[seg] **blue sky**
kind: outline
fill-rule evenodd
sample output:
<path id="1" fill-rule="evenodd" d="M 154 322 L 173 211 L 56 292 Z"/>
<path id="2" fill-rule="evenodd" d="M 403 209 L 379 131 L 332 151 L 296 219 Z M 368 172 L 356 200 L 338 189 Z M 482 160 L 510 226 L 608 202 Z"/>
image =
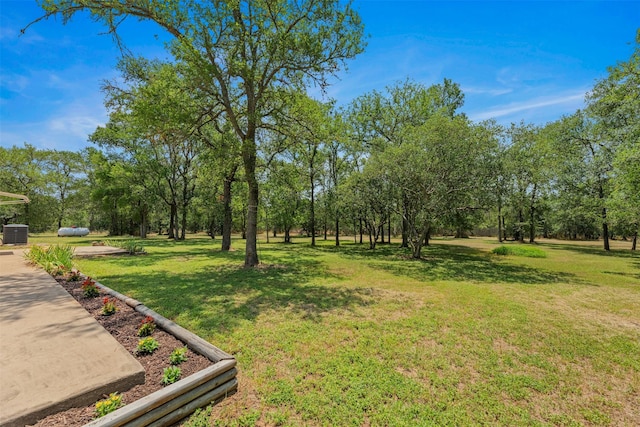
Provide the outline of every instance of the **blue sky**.
<path id="1" fill-rule="evenodd" d="M 540 124 L 555 120 L 582 107 L 585 94 L 597 79 L 605 77 L 607 67 L 631 56 L 636 30 L 640 25 L 640 1 L 447 1 L 419 1 L 356 0 L 353 5 L 360 13 L 369 36 L 367 50 L 348 64 L 349 69 L 327 91 L 340 104 L 346 104 L 359 95 L 409 78 L 427 85 L 439 83 L 446 77 L 460 84 L 466 96 L 463 111 L 474 120 L 493 118 L 504 124 L 521 121 Z M 9 147 L 27 142 L 39 148 L 78 150 L 88 145 L 87 136 L 108 119 L 100 87 L 101 82 L 119 76 L 114 69 L 120 54 L 110 37 L 99 34 L 105 30 L 85 15 L 76 17 L 64 27 L 58 18 L 37 23 L 20 36 L 20 29 L 42 14 L 33 0 L 0 0 L 0 146 Z M 168 38 L 156 25 L 130 20 L 124 28 L 123 38 L 129 49 L 144 56 L 166 58 L 162 42 Z"/>

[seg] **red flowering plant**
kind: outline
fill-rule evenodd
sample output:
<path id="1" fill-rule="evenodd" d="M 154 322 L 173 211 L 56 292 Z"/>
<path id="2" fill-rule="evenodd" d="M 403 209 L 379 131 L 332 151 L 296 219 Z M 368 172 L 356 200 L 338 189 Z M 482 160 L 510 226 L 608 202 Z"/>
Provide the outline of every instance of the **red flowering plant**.
<path id="1" fill-rule="evenodd" d="M 156 328 L 156 325 L 153 318 L 150 316 L 146 316 L 142 321 L 142 323 L 137 333 L 138 336 L 143 337 L 149 336 L 153 333 Z"/>
<path id="2" fill-rule="evenodd" d="M 81 275 L 79 271 L 76 269 L 71 269 L 68 274 L 67 276 L 67 280 L 73 282 L 79 281 L 81 279 Z"/>
<path id="3" fill-rule="evenodd" d="M 94 280 L 91 279 L 91 277 L 87 277 L 83 282 L 81 285 L 82 291 L 83 291 L 83 295 L 87 298 L 93 298 L 99 296 L 99 291 L 96 285 Z"/>
<path id="4" fill-rule="evenodd" d="M 104 297 L 103 300 L 102 315 L 107 316 L 113 315 L 117 310 L 116 303 L 116 299 L 114 298 Z"/>

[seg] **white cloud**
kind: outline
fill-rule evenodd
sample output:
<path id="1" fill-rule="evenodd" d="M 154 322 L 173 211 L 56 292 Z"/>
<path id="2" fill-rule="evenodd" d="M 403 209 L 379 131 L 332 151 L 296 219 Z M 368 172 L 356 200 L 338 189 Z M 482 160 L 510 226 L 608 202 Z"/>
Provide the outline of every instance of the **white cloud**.
<path id="1" fill-rule="evenodd" d="M 504 105 L 500 105 L 492 107 L 484 111 L 477 113 L 469 113 L 471 120 L 483 120 L 493 118 L 500 119 L 498 118 L 507 117 L 516 113 L 520 113 L 528 111 L 551 107 L 560 107 L 568 111 L 573 111 L 582 107 L 586 90 L 587 89 L 568 93 L 558 96 L 551 96 L 539 97 L 522 101 L 514 102 Z"/>
<path id="2" fill-rule="evenodd" d="M 21 93 L 29 84 L 29 78 L 26 76 L 18 74 L 8 73 L 10 74 L 0 74 L 0 87 L 8 91 L 16 93 Z"/>
<path id="3" fill-rule="evenodd" d="M 481 95 L 498 96 L 508 94 L 513 92 L 513 89 L 509 88 L 492 88 L 484 87 L 466 86 L 466 85 L 461 88 L 465 94 Z"/>
<path id="4" fill-rule="evenodd" d="M 89 145 L 88 136 L 95 131 L 96 127 L 104 124 L 109 119 L 99 97 L 93 98 L 87 97 L 65 105 L 58 109 L 52 110 L 30 122 L 3 122 L 0 132 L 0 145 L 6 147 L 14 145 L 20 146 L 25 142 L 42 149 L 51 149 L 77 151 Z"/>

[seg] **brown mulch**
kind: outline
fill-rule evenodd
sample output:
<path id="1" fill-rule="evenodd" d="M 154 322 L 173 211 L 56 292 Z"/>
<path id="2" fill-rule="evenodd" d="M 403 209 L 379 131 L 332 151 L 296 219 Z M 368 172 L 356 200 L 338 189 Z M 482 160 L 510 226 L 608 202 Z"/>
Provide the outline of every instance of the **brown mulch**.
<path id="1" fill-rule="evenodd" d="M 159 347 L 152 355 L 136 356 L 136 349 L 139 339 L 137 332 L 145 316 L 137 312 L 120 300 L 116 300 L 117 312 L 110 316 L 103 316 L 101 312 L 103 304 L 103 298 L 108 295 L 101 293 L 97 298 L 85 298 L 82 293 L 81 282 L 68 282 L 64 279 L 56 278 L 58 282 L 128 351 L 133 354 L 145 369 L 145 383 L 134 387 L 127 391 L 121 393 L 125 404 L 134 402 L 162 388 L 161 380 L 164 368 L 169 367 L 169 356 L 174 349 L 186 346 L 182 342 L 166 332 L 158 328 L 151 334 L 159 343 Z M 95 419 L 95 407 L 93 403 L 88 407 L 74 408 L 48 416 L 33 425 L 38 427 L 53 426 L 81 426 Z M 212 365 L 210 360 L 189 350 L 187 354 L 188 359 L 179 365 L 182 379 Z"/>

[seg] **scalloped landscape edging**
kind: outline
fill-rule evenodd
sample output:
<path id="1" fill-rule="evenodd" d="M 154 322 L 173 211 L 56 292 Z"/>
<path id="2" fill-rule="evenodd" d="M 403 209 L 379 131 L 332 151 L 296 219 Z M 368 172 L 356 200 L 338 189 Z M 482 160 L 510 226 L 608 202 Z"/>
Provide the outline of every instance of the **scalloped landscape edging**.
<path id="1" fill-rule="evenodd" d="M 196 410 L 212 403 L 217 403 L 237 391 L 236 362 L 234 357 L 214 346 L 205 340 L 157 313 L 139 302 L 96 282 L 96 285 L 109 295 L 115 297 L 145 316 L 151 316 L 159 327 L 182 341 L 192 350 L 209 359 L 213 365 L 117 410 L 105 416 L 88 423 L 84 427 L 118 427 L 169 426 L 188 416 Z"/>

